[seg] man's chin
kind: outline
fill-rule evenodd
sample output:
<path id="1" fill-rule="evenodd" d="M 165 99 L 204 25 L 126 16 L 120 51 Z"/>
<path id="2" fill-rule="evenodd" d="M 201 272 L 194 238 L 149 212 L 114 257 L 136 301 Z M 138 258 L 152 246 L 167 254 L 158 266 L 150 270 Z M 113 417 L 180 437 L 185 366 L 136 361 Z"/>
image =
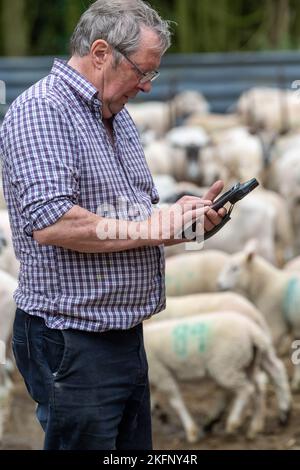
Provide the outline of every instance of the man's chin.
<path id="1" fill-rule="evenodd" d="M 117 114 L 124 109 L 126 103 L 119 103 L 121 104 L 117 105 L 103 109 L 103 117 L 106 119 L 108 119 L 112 117 Z"/>

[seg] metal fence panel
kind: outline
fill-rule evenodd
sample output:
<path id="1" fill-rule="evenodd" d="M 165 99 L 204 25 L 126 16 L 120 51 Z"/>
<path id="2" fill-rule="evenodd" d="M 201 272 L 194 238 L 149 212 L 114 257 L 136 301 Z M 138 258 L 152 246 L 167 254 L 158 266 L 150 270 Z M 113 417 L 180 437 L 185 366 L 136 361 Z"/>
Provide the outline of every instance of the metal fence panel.
<path id="1" fill-rule="evenodd" d="M 293 81 L 300 78 L 300 53 L 292 51 L 279 52 L 200 54 L 169 54 L 163 58 L 161 67 L 162 71 L 161 76 L 154 85 L 151 94 L 139 94 L 139 100 L 166 100 L 172 97 L 175 93 L 188 89 L 196 90 L 204 94 L 210 105 L 212 111 L 222 113 L 233 109 L 235 103 L 241 93 L 255 86 L 270 86 L 284 88 L 290 88 Z M 34 83 L 48 74 L 53 62 L 53 57 L 25 57 L 23 58 L 0 58 L 0 78 L 6 85 L 6 93 L 7 105 L 0 104 L 0 113 L 3 117 L 7 107 L 17 96 Z"/>

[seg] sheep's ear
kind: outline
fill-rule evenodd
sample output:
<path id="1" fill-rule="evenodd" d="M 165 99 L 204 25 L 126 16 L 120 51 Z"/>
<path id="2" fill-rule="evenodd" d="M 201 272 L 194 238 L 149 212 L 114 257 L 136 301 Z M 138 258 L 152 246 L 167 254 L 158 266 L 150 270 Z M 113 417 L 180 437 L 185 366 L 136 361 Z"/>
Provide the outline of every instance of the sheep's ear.
<path id="1" fill-rule="evenodd" d="M 245 251 L 246 259 L 247 262 L 251 262 L 257 252 L 257 240 L 255 239 L 250 239 L 245 246 L 244 251 Z"/>

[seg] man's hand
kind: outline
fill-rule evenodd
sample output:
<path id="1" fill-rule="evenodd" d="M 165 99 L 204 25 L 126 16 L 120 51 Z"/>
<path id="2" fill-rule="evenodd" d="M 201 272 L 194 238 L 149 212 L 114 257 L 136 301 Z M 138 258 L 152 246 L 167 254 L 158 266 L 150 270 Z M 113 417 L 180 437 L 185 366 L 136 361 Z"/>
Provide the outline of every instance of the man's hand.
<path id="1" fill-rule="evenodd" d="M 176 203 L 169 206 L 154 210 L 153 214 L 147 221 L 141 222 L 143 237 L 152 241 L 154 245 L 164 243 L 167 246 L 177 244 L 185 241 L 182 236 L 183 227 L 197 220 L 204 225 L 204 215 L 209 209 L 211 202 L 198 197 L 184 196 L 177 201 Z"/>
<path id="2" fill-rule="evenodd" d="M 163 244 L 172 245 L 188 241 L 180 236 L 185 225 L 196 220 L 203 225 L 206 231 L 210 231 L 214 226 L 219 224 L 226 213 L 225 209 L 220 209 L 217 213 L 209 207 L 223 188 L 223 182 L 217 181 L 207 192 L 204 199 L 197 197 L 184 196 L 177 203 L 166 209 L 157 209 L 149 219 L 139 222 L 104 218 L 90 212 L 78 206 L 73 207 L 54 224 L 39 231 L 34 231 L 34 238 L 37 243 L 47 246 L 52 245 L 84 253 L 94 253 L 123 251 L 138 248 L 142 246 Z M 100 232 L 106 234 L 106 228 L 111 228 L 115 238 L 98 237 Z M 120 233 L 125 234 L 124 238 L 120 237 Z"/>
<path id="3" fill-rule="evenodd" d="M 203 227 L 203 231 L 207 232 L 211 230 L 222 221 L 222 219 L 226 214 L 226 209 L 222 208 L 217 212 L 209 208 L 212 203 L 222 190 L 224 185 L 222 181 L 217 181 L 209 189 L 203 198 L 189 196 L 185 196 L 179 199 L 176 203 L 169 207 L 161 209 L 156 211 L 149 220 L 148 231 L 151 227 L 151 234 L 147 233 L 150 240 L 159 240 L 167 246 L 187 242 L 187 239 L 182 236 L 183 228 L 188 226 L 193 222 L 197 220 L 198 229 L 200 223 Z"/>
<path id="4" fill-rule="evenodd" d="M 204 221 L 204 227 L 206 232 L 211 230 L 221 222 L 223 217 L 225 216 L 227 212 L 225 208 L 222 208 L 217 212 L 212 209 L 208 210 L 205 214 Z M 222 191 L 224 187 L 224 183 L 221 181 L 217 181 L 212 185 L 204 196 L 204 199 L 209 201 L 212 203 L 216 198 Z"/>

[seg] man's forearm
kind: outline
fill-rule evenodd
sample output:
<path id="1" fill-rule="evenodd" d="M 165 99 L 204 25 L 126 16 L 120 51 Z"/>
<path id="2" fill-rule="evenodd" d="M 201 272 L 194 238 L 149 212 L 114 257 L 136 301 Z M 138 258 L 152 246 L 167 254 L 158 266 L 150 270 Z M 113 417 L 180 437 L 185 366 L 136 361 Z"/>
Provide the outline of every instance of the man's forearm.
<path id="1" fill-rule="evenodd" d="M 34 239 L 42 245 L 54 245 L 80 252 L 87 253 L 93 253 L 123 251 L 136 248 L 147 245 L 158 245 L 162 243 L 159 239 L 159 237 L 151 239 L 150 229 L 148 230 L 147 221 L 143 222 L 133 222 L 124 220 L 106 219 L 90 212 L 78 206 L 75 206 L 53 225 L 42 230 L 34 232 Z"/>
<path id="2" fill-rule="evenodd" d="M 202 230 L 210 230 L 220 222 L 226 213 L 225 209 L 220 209 L 219 214 L 210 209 L 211 200 L 206 201 L 196 197 L 185 196 L 169 208 L 155 209 L 148 219 L 140 222 L 105 218 L 99 216 L 79 206 L 74 206 L 54 224 L 42 230 L 34 231 L 34 238 L 39 244 L 57 246 L 83 253 L 94 253 L 124 251 L 145 246 L 157 246 L 161 244 L 169 246 L 186 242 L 181 236 L 183 227 L 192 222 L 201 220 Z"/>

